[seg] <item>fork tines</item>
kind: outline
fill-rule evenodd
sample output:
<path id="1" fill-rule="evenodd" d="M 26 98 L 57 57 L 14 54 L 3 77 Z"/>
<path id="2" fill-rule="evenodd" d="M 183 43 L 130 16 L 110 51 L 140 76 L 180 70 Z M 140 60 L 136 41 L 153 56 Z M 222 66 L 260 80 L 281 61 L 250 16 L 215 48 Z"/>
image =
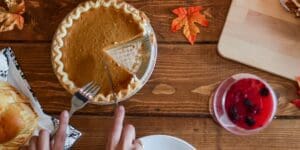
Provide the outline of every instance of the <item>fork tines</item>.
<path id="1" fill-rule="evenodd" d="M 96 95 L 100 89 L 100 88 L 97 84 L 97 83 L 93 81 L 91 82 L 90 82 L 80 89 L 79 92 L 81 95 L 89 99 L 93 99 Z"/>

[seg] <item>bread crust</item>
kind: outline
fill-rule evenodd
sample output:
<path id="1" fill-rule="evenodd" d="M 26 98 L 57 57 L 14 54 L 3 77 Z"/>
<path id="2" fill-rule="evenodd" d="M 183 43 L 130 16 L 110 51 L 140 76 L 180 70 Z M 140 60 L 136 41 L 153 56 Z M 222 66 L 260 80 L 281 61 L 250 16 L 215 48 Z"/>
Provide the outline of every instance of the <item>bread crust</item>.
<path id="1" fill-rule="evenodd" d="M 25 144 L 31 137 L 34 131 L 37 127 L 38 116 L 32 109 L 29 102 L 28 98 L 23 95 L 24 94 L 19 93 L 16 89 L 6 82 L 0 81 L 0 150 L 7 149 L 17 149 L 21 146 Z"/>

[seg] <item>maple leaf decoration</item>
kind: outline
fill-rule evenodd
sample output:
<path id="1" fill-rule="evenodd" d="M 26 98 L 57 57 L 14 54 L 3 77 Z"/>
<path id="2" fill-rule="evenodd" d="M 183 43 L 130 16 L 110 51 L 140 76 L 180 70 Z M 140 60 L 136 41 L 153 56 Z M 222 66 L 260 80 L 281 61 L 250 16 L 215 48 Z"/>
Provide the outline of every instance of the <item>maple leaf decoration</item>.
<path id="1" fill-rule="evenodd" d="M 25 4 L 24 0 L 21 0 L 18 4 L 17 0 L 5 0 L 5 4 L 6 3 L 8 9 L 5 8 L 0 6 L 0 32 L 3 32 L 12 30 L 16 27 L 15 26 L 20 30 L 24 29 L 23 28 L 24 23 L 24 19 L 22 15 L 25 11 Z"/>
<path id="2" fill-rule="evenodd" d="M 196 39 L 197 34 L 200 33 L 200 29 L 199 28 L 195 23 L 197 23 L 205 27 L 209 26 L 208 25 L 208 20 L 207 20 L 205 15 L 204 15 L 199 12 L 203 9 L 202 8 L 201 6 L 195 6 L 193 7 L 188 7 L 187 9 L 182 7 L 175 9 L 172 12 L 178 16 L 178 17 L 173 20 L 171 27 L 172 32 L 175 32 L 179 30 L 183 27 L 183 33 L 190 43 L 193 45 Z"/>

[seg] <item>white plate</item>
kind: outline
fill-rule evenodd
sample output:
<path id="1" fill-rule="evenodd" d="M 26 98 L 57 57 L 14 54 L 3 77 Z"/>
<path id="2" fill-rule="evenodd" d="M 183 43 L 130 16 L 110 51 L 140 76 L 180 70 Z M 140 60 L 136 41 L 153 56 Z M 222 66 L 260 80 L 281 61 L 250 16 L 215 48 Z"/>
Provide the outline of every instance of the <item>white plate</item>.
<path id="1" fill-rule="evenodd" d="M 192 145 L 181 139 L 174 137 L 166 135 L 149 135 L 151 136 L 147 136 L 140 138 L 140 139 L 144 147 L 144 150 L 197 150 Z"/>

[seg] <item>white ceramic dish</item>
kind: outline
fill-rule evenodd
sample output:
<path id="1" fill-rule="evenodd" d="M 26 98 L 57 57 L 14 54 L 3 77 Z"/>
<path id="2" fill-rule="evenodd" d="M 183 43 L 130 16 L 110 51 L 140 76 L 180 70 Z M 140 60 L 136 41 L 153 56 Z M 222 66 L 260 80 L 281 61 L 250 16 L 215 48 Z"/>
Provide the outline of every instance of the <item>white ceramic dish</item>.
<path id="1" fill-rule="evenodd" d="M 165 135 L 149 135 L 151 136 L 147 136 L 140 138 L 144 148 L 144 150 L 195 150 L 197 149 L 190 144 L 183 140 L 176 137 Z"/>

